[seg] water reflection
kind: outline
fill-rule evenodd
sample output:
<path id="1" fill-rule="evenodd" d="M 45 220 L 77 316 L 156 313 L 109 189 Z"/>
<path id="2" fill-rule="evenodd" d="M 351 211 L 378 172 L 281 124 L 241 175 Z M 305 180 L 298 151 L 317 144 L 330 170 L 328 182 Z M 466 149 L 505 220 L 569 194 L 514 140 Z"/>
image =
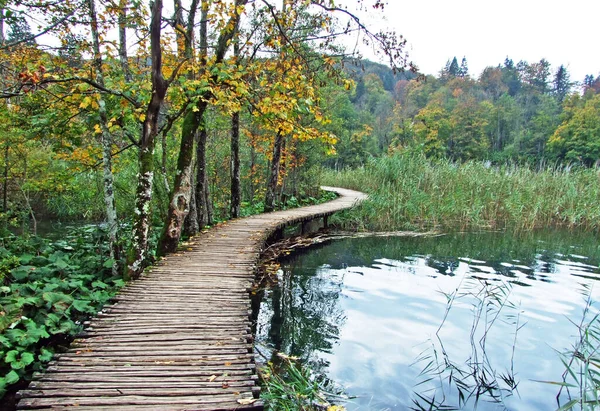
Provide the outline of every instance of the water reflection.
<path id="1" fill-rule="evenodd" d="M 433 238 L 368 238 L 338 241 L 292 257 L 283 263 L 279 287 L 268 292 L 262 304 L 257 329 L 259 349 L 267 358 L 274 349 L 299 357 L 346 388 L 346 393 L 358 397 L 348 405 L 348 409 L 401 410 L 413 406 L 416 385 L 423 367 L 414 363 L 436 340 L 436 332 L 443 319 L 449 295 L 466 282 L 494 285 L 504 283 L 511 284 L 510 303 L 519 309 L 505 314 L 519 317 L 520 324 L 527 323 L 518 333 L 514 345 L 515 321 L 502 317 L 489 332 L 486 342 L 487 361 L 499 378 L 507 373 L 514 357 L 514 372 L 519 382 L 519 394 L 506 398 L 503 403 L 511 410 L 555 409 L 555 387 L 538 383 L 532 380 L 559 380 L 563 369 L 555 350 L 569 347 L 576 330 L 568 319 L 577 320 L 585 304 L 586 286 L 600 278 L 598 266 L 600 251 L 595 235 L 575 236 L 569 233 L 545 232 L 520 237 L 498 233 L 457 234 Z M 456 303 L 439 333 L 446 353 L 455 363 L 463 363 L 472 356 L 470 332 L 473 326 L 474 300 L 462 299 Z M 482 401 L 477 409 L 502 409 L 502 405 Z M 421 394 L 432 387 L 425 384 L 416 390 Z"/>

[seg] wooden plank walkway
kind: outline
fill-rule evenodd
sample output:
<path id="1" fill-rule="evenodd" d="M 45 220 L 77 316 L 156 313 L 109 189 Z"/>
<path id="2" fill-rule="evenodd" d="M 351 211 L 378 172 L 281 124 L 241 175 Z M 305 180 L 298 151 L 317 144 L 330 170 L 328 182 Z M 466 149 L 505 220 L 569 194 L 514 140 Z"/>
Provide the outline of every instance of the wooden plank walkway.
<path id="1" fill-rule="evenodd" d="M 36 375 L 27 390 L 20 391 L 19 409 L 51 409 L 187 410 L 261 410 L 252 346 L 249 291 L 254 277 L 255 266 L 267 238 L 277 230 L 287 225 L 326 216 L 340 210 L 349 208 L 366 197 L 363 193 L 337 188 L 325 188 L 339 193 L 338 199 L 319 205 L 259 215 L 228 222 L 194 238 L 188 251 L 170 255 L 120 292 L 114 305 L 107 307 L 94 319 L 66 353 L 57 355 L 44 374 Z"/>

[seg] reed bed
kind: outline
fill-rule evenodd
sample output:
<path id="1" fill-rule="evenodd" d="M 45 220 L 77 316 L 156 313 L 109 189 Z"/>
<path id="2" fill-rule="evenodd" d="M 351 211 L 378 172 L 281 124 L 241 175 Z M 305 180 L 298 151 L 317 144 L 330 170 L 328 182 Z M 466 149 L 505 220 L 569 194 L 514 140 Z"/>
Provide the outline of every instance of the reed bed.
<path id="1" fill-rule="evenodd" d="M 511 228 L 519 230 L 528 230 L 545 227 L 561 227 L 596 230 L 600 227 L 600 169 L 569 166 L 548 166 L 536 168 L 513 164 L 494 166 L 484 162 L 454 163 L 448 160 L 429 160 L 420 155 L 404 153 L 370 160 L 364 167 L 338 172 L 327 170 L 322 171 L 322 184 L 339 186 L 364 191 L 370 195 L 370 199 L 360 206 L 342 215 L 337 222 L 347 228 L 380 231 L 408 229 L 429 229 L 434 228 L 447 230 L 498 229 Z"/>

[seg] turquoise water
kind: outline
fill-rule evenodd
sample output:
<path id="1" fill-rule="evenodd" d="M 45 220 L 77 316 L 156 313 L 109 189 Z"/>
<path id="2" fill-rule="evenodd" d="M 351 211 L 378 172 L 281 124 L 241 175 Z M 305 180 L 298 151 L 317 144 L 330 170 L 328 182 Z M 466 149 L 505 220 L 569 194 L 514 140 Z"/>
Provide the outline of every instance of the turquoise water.
<path id="1" fill-rule="evenodd" d="M 479 233 L 457 234 L 426 238 L 364 238 L 339 240 L 287 258 L 282 263 L 279 286 L 268 292 L 262 303 L 257 327 L 258 349 L 267 359 L 276 351 L 296 356 L 343 388 L 346 394 L 353 397 L 345 406 L 350 410 L 402 410 L 420 406 L 427 407 L 426 399 L 452 407 L 463 406 L 457 387 L 461 387 L 467 401 L 463 409 L 498 410 L 549 410 L 557 408 L 558 386 L 539 382 L 543 380 L 560 381 L 565 368 L 558 354 L 577 342 L 578 328 L 573 324 L 581 321 L 588 298 L 600 300 L 600 250 L 596 235 L 548 231 L 519 236 L 502 233 Z M 565 403 L 569 396 L 563 391 L 561 401 Z M 592 304 L 592 314 L 599 307 Z"/>

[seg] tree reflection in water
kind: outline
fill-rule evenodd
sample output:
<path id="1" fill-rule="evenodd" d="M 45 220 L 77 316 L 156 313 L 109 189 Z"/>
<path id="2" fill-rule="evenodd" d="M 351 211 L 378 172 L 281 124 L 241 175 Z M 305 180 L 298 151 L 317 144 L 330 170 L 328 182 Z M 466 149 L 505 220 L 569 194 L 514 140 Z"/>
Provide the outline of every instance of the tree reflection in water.
<path id="1" fill-rule="evenodd" d="M 346 406 L 351 410 L 407 410 L 413 398 L 427 407 L 427 400 L 444 401 L 450 408 L 466 404 L 466 410 L 477 401 L 479 410 L 501 410 L 503 400 L 511 410 L 552 409 L 555 405 L 555 388 L 535 381 L 558 380 L 564 369 L 555 351 L 570 347 L 571 320 L 585 306 L 583 284 L 592 284 L 600 279 L 600 248 L 595 234 L 550 232 L 519 235 L 504 233 L 461 233 L 432 238 L 366 238 L 335 241 L 282 260 L 279 286 L 265 292 L 257 322 L 257 348 L 269 362 L 277 351 L 300 358 L 303 363 L 342 384 L 349 395 L 359 396 Z M 452 371 L 453 389 L 433 394 L 439 380 L 447 377 Z M 461 290 L 452 298 L 451 311 L 444 318 L 444 310 L 456 289 Z M 421 353 L 434 361 L 415 363 Z M 510 300 L 503 301 L 503 290 L 510 290 Z M 509 395 L 518 384 L 518 395 Z"/>

